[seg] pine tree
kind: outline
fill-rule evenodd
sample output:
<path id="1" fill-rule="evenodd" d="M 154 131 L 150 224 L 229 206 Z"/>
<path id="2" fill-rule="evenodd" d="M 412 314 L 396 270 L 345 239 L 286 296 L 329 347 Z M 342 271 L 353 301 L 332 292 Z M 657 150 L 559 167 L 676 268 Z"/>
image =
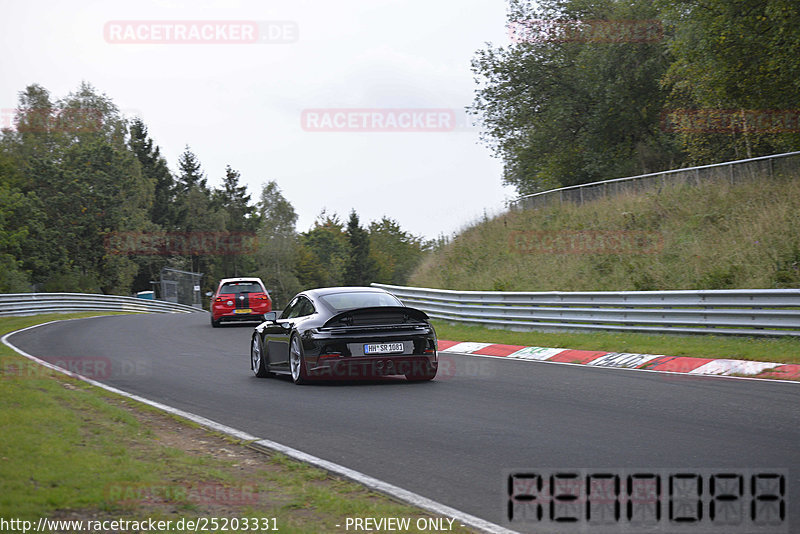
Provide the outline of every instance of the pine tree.
<path id="1" fill-rule="evenodd" d="M 148 130 L 141 118 L 135 118 L 132 122 L 130 128 L 130 138 L 129 145 L 140 163 L 143 176 L 154 183 L 154 199 L 150 214 L 151 221 L 165 229 L 174 228 L 175 218 L 174 208 L 175 192 L 175 181 L 159 148 L 148 135 Z"/>
<path id="2" fill-rule="evenodd" d="M 344 280 L 346 285 L 355 286 L 364 286 L 373 281 L 377 270 L 374 259 L 370 255 L 369 233 L 360 226 L 359 218 L 355 210 L 352 210 L 348 221 L 347 230 L 347 234 L 351 252 L 350 257 L 345 269 Z"/>
<path id="3" fill-rule="evenodd" d="M 180 174 L 179 173 L 177 184 L 180 193 L 187 193 L 194 185 L 204 192 L 208 192 L 207 180 L 196 155 L 190 149 L 187 144 L 185 150 L 181 155 L 178 162 Z"/>
<path id="4" fill-rule="evenodd" d="M 256 222 L 252 217 L 255 211 L 254 207 L 250 205 L 251 196 L 247 192 L 247 187 L 239 185 L 240 173 L 231 168 L 229 164 L 226 168 L 226 172 L 221 188 L 214 191 L 214 198 L 215 202 L 226 214 L 227 229 L 230 231 L 240 232 L 253 230 Z"/>

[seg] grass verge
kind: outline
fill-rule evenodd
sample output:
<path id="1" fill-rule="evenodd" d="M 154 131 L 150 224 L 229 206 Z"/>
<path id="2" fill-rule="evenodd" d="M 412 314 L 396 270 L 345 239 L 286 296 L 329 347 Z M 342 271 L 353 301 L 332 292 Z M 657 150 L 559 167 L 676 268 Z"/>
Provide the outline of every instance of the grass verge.
<path id="1" fill-rule="evenodd" d="M 433 321 L 439 339 L 530 346 L 578 349 L 614 352 L 627 352 L 679 356 L 738 359 L 782 363 L 800 363 L 800 340 L 793 338 L 768 338 L 724 337 L 709 335 L 684 336 L 671 334 L 659 335 L 603 332 L 589 333 L 562 333 L 518 332 L 437 321 Z"/>
<path id="2" fill-rule="evenodd" d="M 213 531 L 244 532 L 254 530 L 252 518 L 261 518 L 257 528 L 288 533 L 343 532 L 346 517 L 410 518 L 410 532 L 428 532 L 415 529 L 417 519 L 431 517 L 427 513 L 277 453 L 265 455 L 242 444 L 151 408 L 34 364 L 2 344 L 0 348 L 0 412 L 0 518 L 36 521 L 43 517 L 53 520 L 80 520 L 173 521 L 218 518 L 219 526 Z M 49 320 L 93 316 L 97 313 L 0 318 L 0 335 Z M 454 523 L 454 532 L 473 532 Z M 76 528 L 64 527 L 48 531 L 71 532 Z"/>
<path id="3" fill-rule="evenodd" d="M 655 190 L 616 195 L 579 205 L 568 203 L 543 208 L 512 211 L 481 221 L 459 233 L 450 243 L 425 256 L 408 281 L 409 286 L 461 290 L 504 291 L 655 291 L 687 289 L 800 288 L 800 180 L 796 173 L 773 179 L 767 177 L 743 184 L 707 183 L 700 186 L 674 185 Z"/>

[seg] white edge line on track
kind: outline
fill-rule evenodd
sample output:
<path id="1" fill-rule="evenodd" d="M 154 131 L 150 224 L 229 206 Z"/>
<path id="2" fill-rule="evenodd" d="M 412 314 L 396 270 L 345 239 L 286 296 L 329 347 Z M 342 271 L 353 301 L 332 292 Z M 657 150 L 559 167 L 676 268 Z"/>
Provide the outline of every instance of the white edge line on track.
<path id="1" fill-rule="evenodd" d="M 172 407 L 113 387 L 62 368 L 29 354 L 7 341 L 10 336 L 35 328 L 58 322 L 77 319 L 64 319 L 34 325 L 5 334 L 0 340 L 4 344 L 22 356 L 43 366 L 116 394 L 156 408 L 176 416 L 186 419 L 217 432 L 279 452 L 302 462 L 308 463 L 361 484 L 369 488 L 430 512 L 452 518 L 464 525 L 485 532 L 495 534 L 517 534 L 516 532 L 437 502 L 412 492 L 351 469 L 267 439 L 262 439 L 239 430 L 216 422 L 201 416 Z"/>
<path id="2" fill-rule="evenodd" d="M 634 371 L 675 375 L 699 379 L 702 378 L 713 378 L 737 380 L 756 381 L 800 385 L 800 381 L 736 376 L 713 374 L 693 374 L 686 372 L 631 368 L 627 367 L 593 366 L 581 363 L 561 362 L 546 360 L 537 360 L 504 356 L 485 355 L 472 353 L 449 352 L 448 350 L 439 351 L 439 353 L 451 354 L 472 357 L 476 357 L 532 363 L 545 363 L 549 364 L 571 366 L 592 369 L 599 369 L 623 371 Z M 775 365 L 783 365 L 779 363 Z"/>

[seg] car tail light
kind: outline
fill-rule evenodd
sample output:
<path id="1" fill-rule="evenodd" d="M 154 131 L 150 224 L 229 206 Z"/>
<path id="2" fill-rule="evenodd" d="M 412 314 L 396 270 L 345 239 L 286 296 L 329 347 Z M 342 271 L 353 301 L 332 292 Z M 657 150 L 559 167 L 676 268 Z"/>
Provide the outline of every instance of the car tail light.
<path id="1" fill-rule="evenodd" d="M 338 358 L 342 356 L 343 355 L 339 352 L 329 352 L 324 354 L 320 354 L 319 359 L 328 358 Z"/>

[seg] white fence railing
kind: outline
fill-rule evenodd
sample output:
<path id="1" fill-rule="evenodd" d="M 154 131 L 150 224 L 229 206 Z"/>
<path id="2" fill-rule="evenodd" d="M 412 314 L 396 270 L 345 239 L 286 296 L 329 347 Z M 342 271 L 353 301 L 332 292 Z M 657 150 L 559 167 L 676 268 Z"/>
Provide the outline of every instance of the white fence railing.
<path id="1" fill-rule="evenodd" d="M 510 207 L 526 209 L 537 208 L 568 202 L 578 204 L 626 192 L 636 192 L 655 189 L 670 185 L 686 184 L 695 185 L 711 182 L 724 182 L 735 184 L 766 177 L 787 176 L 800 174 L 800 152 L 786 153 L 695 167 L 672 170 L 569 186 L 526 195 L 510 202 Z"/>
<path id="2" fill-rule="evenodd" d="M 628 331 L 691 334 L 716 334 L 762 336 L 800 336 L 800 289 L 710 290 L 590 292 L 499 292 L 457 291 L 372 284 L 396 295 L 404 304 L 425 311 L 431 318 L 515 330 L 561 331 L 567 330 L 596 331 Z"/>
<path id="3" fill-rule="evenodd" d="M 46 313 L 57 313 L 91 311 L 143 312 L 166 313 L 183 313 L 204 312 L 204 310 L 186 305 L 156 300 L 150 300 L 124 296 L 74 293 L 18 293 L 16 294 L 0 294 L 0 316 L 30 315 Z"/>

